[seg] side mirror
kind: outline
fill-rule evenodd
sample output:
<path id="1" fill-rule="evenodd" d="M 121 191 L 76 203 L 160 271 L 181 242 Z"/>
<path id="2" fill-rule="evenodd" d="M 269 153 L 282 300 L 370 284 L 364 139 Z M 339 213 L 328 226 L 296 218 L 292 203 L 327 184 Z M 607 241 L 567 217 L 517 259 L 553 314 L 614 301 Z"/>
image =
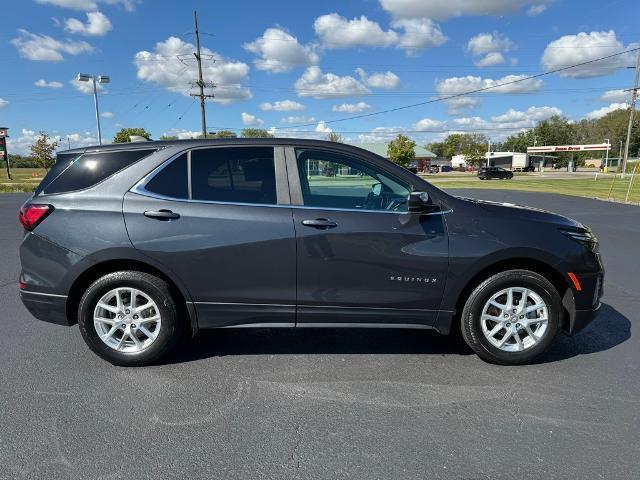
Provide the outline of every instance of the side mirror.
<path id="1" fill-rule="evenodd" d="M 437 211 L 439 207 L 433 204 L 427 192 L 410 192 L 407 203 L 408 211 L 412 213 L 428 213 Z"/>

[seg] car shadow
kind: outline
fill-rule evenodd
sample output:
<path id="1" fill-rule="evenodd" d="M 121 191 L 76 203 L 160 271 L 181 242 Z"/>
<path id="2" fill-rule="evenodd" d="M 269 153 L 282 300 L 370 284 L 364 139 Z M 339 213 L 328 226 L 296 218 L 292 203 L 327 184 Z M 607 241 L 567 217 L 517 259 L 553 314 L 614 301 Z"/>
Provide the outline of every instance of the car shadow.
<path id="1" fill-rule="evenodd" d="M 572 337 L 560 335 L 543 357 L 535 363 L 549 363 L 563 360 L 577 356 L 601 352 L 611 349 L 631 338 L 631 323 L 629 319 L 609 304 L 603 303 L 598 317 L 581 332 Z"/>
<path id="2" fill-rule="evenodd" d="M 184 363 L 219 356 L 299 354 L 311 355 L 326 354 L 364 354 L 379 355 L 402 354 L 451 355 L 468 355 L 473 353 L 457 335 L 445 336 L 429 330 L 397 329 L 326 328 L 319 329 L 309 328 L 257 328 L 203 330 L 193 339 L 187 342 L 160 363 L 165 364 Z M 575 356 L 608 350 L 626 341 L 631 335 L 631 323 L 626 317 L 609 305 L 603 304 L 599 317 L 581 333 L 571 338 L 560 335 L 547 353 L 536 362 L 540 364 L 564 360 Z"/>

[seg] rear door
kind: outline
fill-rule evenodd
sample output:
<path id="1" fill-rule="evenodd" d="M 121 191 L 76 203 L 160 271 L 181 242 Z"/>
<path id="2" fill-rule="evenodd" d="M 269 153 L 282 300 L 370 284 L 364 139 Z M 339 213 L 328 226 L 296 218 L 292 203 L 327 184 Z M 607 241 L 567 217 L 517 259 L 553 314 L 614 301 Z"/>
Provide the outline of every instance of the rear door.
<path id="1" fill-rule="evenodd" d="M 335 323 L 432 325 L 439 309 L 448 265 L 448 244 L 442 214 L 422 215 L 407 212 L 407 201 L 411 186 L 362 158 L 329 150 L 302 148 L 287 150 L 294 218 L 297 235 L 298 277 L 298 326 Z"/>
<path id="2" fill-rule="evenodd" d="M 263 323 L 295 324 L 295 237 L 282 147 L 220 146 L 194 149 L 177 156 L 159 167 L 127 194 L 124 200 L 124 214 L 129 235 L 135 247 L 169 268 L 183 280 L 194 300 L 200 327 Z"/>

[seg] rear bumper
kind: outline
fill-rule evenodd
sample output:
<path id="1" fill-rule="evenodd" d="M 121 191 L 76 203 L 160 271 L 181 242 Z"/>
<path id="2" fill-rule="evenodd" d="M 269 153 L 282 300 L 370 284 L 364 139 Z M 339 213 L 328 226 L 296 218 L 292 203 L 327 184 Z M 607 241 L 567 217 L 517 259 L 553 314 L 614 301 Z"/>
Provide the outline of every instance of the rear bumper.
<path id="1" fill-rule="evenodd" d="M 60 325 L 70 326 L 72 324 L 67 317 L 66 310 L 66 296 L 47 294 L 21 290 L 20 293 L 20 298 L 27 309 L 33 316 L 39 320 Z"/>

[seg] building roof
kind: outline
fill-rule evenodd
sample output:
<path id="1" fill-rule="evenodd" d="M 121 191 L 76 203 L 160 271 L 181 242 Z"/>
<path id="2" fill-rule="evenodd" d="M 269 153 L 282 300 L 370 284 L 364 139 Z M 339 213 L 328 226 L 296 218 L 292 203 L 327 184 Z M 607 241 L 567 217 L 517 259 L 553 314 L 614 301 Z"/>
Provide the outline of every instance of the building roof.
<path id="1" fill-rule="evenodd" d="M 352 144 L 355 146 L 359 147 L 386 158 L 387 156 L 388 143 L 381 142 L 379 143 L 370 143 Z M 415 157 L 429 157 L 433 158 L 437 157 L 437 155 L 421 146 L 416 145 L 414 149 L 415 153 Z"/>

